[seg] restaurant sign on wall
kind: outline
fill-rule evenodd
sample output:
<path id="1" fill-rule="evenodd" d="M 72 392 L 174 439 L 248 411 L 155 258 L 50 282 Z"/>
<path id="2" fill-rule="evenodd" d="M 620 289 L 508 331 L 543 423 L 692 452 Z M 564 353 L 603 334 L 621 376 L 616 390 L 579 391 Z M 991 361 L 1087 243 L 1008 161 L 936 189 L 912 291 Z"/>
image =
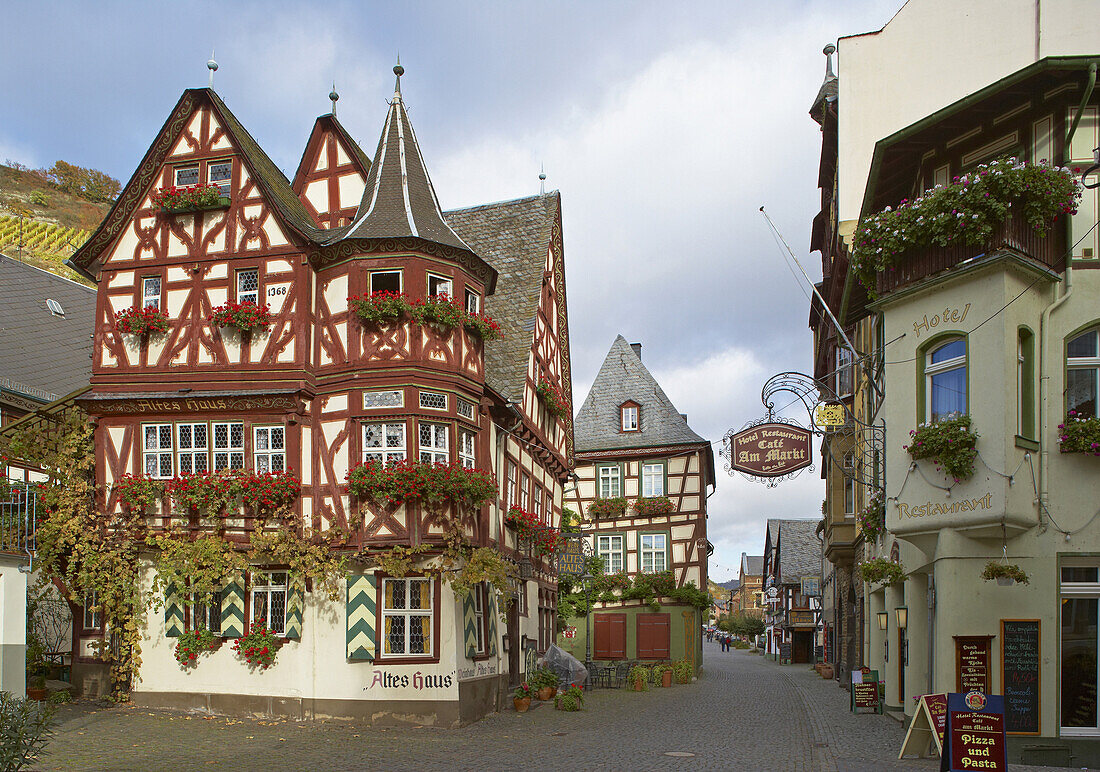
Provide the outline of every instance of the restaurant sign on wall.
<path id="1" fill-rule="evenodd" d="M 796 425 L 774 422 L 768 422 L 751 426 L 727 436 L 730 465 L 733 469 L 752 476 L 770 478 L 782 477 L 805 468 L 812 463 L 811 441 L 812 433 L 808 430 Z"/>

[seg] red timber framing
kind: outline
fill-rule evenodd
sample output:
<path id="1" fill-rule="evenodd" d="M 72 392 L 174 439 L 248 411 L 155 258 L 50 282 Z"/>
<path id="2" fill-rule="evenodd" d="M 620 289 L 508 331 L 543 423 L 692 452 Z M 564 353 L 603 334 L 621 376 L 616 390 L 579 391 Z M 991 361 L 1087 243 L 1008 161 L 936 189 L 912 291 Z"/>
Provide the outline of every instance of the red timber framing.
<path id="1" fill-rule="evenodd" d="M 292 183 L 292 188 L 319 227 L 329 229 L 347 225 L 352 221 L 359 205 L 370 166 L 369 160 L 335 117 L 331 114 L 317 118 Z"/>

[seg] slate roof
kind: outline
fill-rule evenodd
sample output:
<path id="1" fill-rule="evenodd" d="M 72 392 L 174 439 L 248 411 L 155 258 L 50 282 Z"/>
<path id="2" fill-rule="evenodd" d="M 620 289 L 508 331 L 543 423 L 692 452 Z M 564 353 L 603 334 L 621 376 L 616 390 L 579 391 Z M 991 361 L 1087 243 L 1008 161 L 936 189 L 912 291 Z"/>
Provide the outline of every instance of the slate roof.
<path id="1" fill-rule="evenodd" d="M 0 255 L 0 389 L 14 391 L 46 403 L 89 384 L 91 372 L 92 332 L 95 325 L 96 290 L 5 256 Z M 47 298 L 56 300 L 65 312 L 63 317 L 55 316 L 46 305 Z"/>
<path id="2" fill-rule="evenodd" d="M 773 549 L 778 541 L 779 557 L 779 583 L 796 583 L 803 577 L 821 577 L 821 542 L 815 537 L 818 520 L 786 519 L 768 519 L 768 531 Z"/>
<path id="3" fill-rule="evenodd" d="M 486 380 L 489 386 L 508 399 L 521 402 L 542 288 L 543 275 L 553 228 L 560 211 L 560 194 L 555 191 L 547 194 L 445 212 L 446 220 L 469 246 L 498 272 L 496 291 L 485 299 L 485 311 L 501 325 L 504 337 L 485 346 Z"/>
<path id="4" fill-rule="evenodd" d="M 741 568 L 743 575 L 748 576 L 762 576 L 763 572 L 763 556 L 748 556 L 746 555 L 742 557 Z"/>
<path id="5" fill-rule="evenodd" d="M 394 93 L 355 220 L 346 231 L 331 238 L 329 243 L 345 238 L 379 238 L 416 237 L 437 243 L 468 250 L 468 246 L 445 221 L 400 93 L 400 67 L 394 67 L 398 75 Z"/>
<path id="6" fill-rule="evenodd" d="M 691 429 L 623 336 L 619 334 L 612 345 L 575 420 L 575 447 L 578 452 L 703 443 L 708 442 Z M 638 431 L 622 432 L 620 406 L 629 400 L 639 404 L 640 425 Z"/>

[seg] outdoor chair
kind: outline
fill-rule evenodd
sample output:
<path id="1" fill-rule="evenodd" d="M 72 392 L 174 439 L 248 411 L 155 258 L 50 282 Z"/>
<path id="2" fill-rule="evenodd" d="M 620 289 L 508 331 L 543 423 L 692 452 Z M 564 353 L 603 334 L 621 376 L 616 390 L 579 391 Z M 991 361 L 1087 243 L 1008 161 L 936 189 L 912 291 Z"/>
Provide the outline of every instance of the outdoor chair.
<path id="1" fill-rule="evenodd" d="M 617 688 L 621 688 L 628 678 L 630 669 L 632 665 L 628 660 L 615 665 L 613 674 L 615 686 Z"/>

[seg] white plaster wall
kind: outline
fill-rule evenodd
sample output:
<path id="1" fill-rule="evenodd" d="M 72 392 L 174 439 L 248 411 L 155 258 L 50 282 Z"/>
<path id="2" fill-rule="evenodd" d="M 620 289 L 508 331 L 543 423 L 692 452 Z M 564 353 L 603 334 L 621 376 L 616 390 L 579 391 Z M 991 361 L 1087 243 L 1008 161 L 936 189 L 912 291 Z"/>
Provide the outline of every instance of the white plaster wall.
<path id="1" fill-rule="evenodd" d="M 26 559 L 6 555 L 0 558 L 0 619 L 2 623 L 0 630 L 0 691 L 6 691 L 18 696 L 23 696 L 26 686 L 25 673 L 26 611 L 27 575 L 18 570 L 20 565 L 26 565 Z"/>
<path id="2" fill-rule="evenodd" d="M 875 142 L 1044 57 L 1085 55 L 1097 52 L 1095 34 L 1090 34 L 1100 23 L 1100 4 L 1092 0 L 970 0 L 962 4 L 951 0 L 910 0 L 881 31 L 841 38 L 838 43 L 839 69 L 839 110 L 838 215 L 841 222 L 858 219 Z"/>

